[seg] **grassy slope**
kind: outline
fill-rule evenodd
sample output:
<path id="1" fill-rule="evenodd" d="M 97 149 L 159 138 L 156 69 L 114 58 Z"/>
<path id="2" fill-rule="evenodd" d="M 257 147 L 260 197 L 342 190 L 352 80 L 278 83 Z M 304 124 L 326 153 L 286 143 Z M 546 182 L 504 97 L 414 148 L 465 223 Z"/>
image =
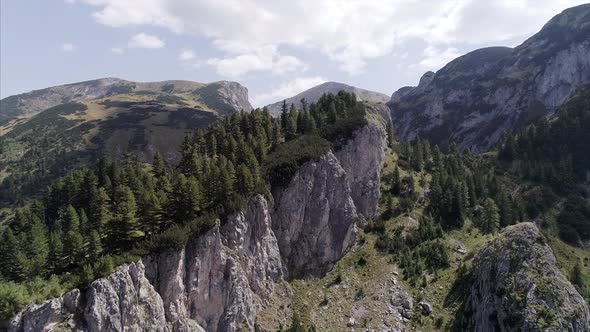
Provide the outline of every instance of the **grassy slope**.
<path id="1" fill-rule="evenodd" d="M 199 96 L 191 93 L 172 94 L 151 92 L 143 93 L 124 93 L 103 98 L 83 101 L 75 110 L 69 105 L 58 106 L 27 119 L 20 119 L 18 126 L 13 123 L 0 127 L 0 182 L 12 175 L 16 176 L 18 183 L 23 183 L 31 175 L 45 179 L 59 177 L 58 173 L 91 159 L 102 153 L 119 158 L 128 152 L 136 153 L 141 160 L 150 161 L 155 151 L 160 151 L 164 157 L 173 162 L 178 156 L 178 149 L 185 136 L 197 128 L 206 126 L 216 119 L 218 113 L 201 101 Z M 35 185 L 30 184 L 24 191 L 30 193 Z M 42 188 L 46 185 L 43 181 L 37 185 Z"/>

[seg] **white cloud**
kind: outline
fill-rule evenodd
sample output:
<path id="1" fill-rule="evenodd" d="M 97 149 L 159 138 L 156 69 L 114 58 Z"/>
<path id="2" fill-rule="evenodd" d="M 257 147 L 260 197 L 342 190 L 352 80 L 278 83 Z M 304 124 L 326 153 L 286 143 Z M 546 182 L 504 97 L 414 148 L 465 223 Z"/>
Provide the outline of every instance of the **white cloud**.
<path id="1" fill-rule="evenodd" d="M 77 47 L 73 44 L 69 42 L 63 42 L 61 46 L 61 50 L 65 52 L 71 52 L 75 50 L 76 48 Z"/>
<path id="2" fill-rule="evenodd" d="M 270 71 L 276 74 L 283 74 L 300 70 L 303 71 L 306 69 L 306 65 L 299 59 L 293 56 L 285 55 L 280 54 L 276 46 L 271 45 L 267 45 L 256 49 L 235 55 L 230 55 L 224 58 L 214 58 L 208 59 L 206 63 L 214 67 L 219 75 L 229 78 L 238 78 L 249 72 L 256 71 Z"/>
<path id="3" fill-rule="evenodd" d="M 446 64 L 457 57 L 461 56 L 461 52 L 457 49 L 453 47 L 441 48 L 437 46 L 432 45 L 425 48 L 423 52 L 423 59 L 418 63 L 410 66 L 420 69 L 422 71 L 428 70 L 435 71 L 441 68 Z"/>
<path id="4" fill-rule="evenodd" d="M 197 57 L 195 52 L 193 50 L 187 49 L 182 49 L 178 56 L 178 59 L 183 67 L 186 69 L 191 70 L 198 69 L 202 66 L 203 62 L 202 60 Z"/>
<path id="5" fill-rule="evenodd" d="M 369 61 L 389 54 L 410 39 L 417 38 L 437 47 L 448 49 L 458 43 L 477 44 L 493 43 L 534 33 L 551 17 L 565 8 L 585 2 L 574 0 L 498 0 L 494 1 L 460 0 L 310 0 L 288 1 L 264 0 L 82 0 L 98 8 L 93 15 L 98 22 L 112 27 L 133 26 L 154 26 L 163 27 L 177 34 L 189 33 L 209 38 L 214 46 L 225 53 L 220 59 L 210 59 L 220 72 L 233 75 L 248 72 L 247 66 L 253 66 L 259 70 L 276 70 L 274 65 L 261 65 L 260 61 L 268 61 L 256 49 L 270 46 L 283 50 L 296 47 L 316 50 L 337 63 L 342 70 L 351 74 L 362 73 Z M 285 61 L 291 66 L 300 67 L 296 58 L 282 58 L 290 55 L 275 55 L 271 62 Z"/>
<path id="6" fill-rule="evenodd" d="M 252 99 L 252 102 L 255 107 L 260 107 L 276 101 L 288 98 L 327 81 L 327 80 L 319 76 L 314 76 L 312 77 L 301 77 L 281 84 L 273 89 L 269 92 L 255 95 Z"/>
<path id="7" fill-rule="evenodd" d="M 154 49 L 158 49 L 164 47 L 165 43 L 161 39 L 156 36 L 143 33 L 139 33 L 131 37 L 127 45 L 131 48 L 139 48 Z"/>
<path id="8" fill-rule="evenodd" d="M 123 54 L 124 52 L 124 50 L 122 48 L 118 47 L 113 47 L 112 49 L 111 47 L 111 52 L 117 54 Z"/>
<path id="9" fill-rule="evenodd" d="M 195 51 L 186 49 L 181 51 L 178 57 L 180 61 L 188 61 L 192 60 L 196 58 Z"/>

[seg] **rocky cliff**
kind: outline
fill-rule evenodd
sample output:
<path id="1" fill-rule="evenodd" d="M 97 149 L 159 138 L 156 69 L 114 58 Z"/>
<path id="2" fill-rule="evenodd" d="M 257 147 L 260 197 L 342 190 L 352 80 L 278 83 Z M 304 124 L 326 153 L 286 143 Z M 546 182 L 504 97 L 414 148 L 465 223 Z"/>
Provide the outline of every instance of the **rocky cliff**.
<path id="1" fill-rule="evenodd" d="M 586 4 L 566 10 L 552 19 L 536 34 L 516 48 L 494 47 L 477 50 L 454 60 L 436 73 L 426 72 L 417 87 L 405 87 L 394 93 L 389 103 L 395 124 L 394 128 L 400 138 L 408 140 L 419 136 L 428 138 L 432 143 L 443 144 L 453 141 L 463 148 L 471 148 L 481 151 L 492 147 L 504 133 L 517 130 L 541 117 L 546 116 L 568 99 L 580 87 L 590 80 L 590 6 Z"/>
<path id="2" fill-rule="evenodd" d="M 275 189 L 269 197 L 258 195 L 252 198 L 246 208 L 228 217 L 224 222 L 198 237 L 190 239 L 182 251 L 158 254 L 121 267 L 113 274 L 95 281 L 85 290 L 74 290 L 59 298 L 37 305 L 30 305 L 12 321 L 11 331 L 42 331 L 60 328 L 78 328 L 93 331 L 193 331 L 197 330 L 220 331 L 254 330 L 256 326 L 256 313 L 266 305 L 278 284 L 287 278 L 303 278 L 323 275 L 346 253 L 356 238 L 357 223 L 362 219 L 357 210 L 369 216 L 376 210 L 379 196 L 373 190 L 379 187 L 379 172 L 383 162 L 385 132 L 380 122 L 371 121 L 367 127 L 360 129 L 344 149 L 335 153 L 330 151 L 318 159 L 305 163 L 285 188 Z M 371 190 L 365 188 L 355 193 L 351 188 L 357 174 L 363 174 L 363 178 L 371 184 Z M 363 152 L 368 161 L 356 165 L 347 161 L 355 157 L 347 154 L 360 152 L 360 144 L 370 143 Z M 290 296 L 288 291 L 280 296 Z"/>
<path id="3" fill-rule="evenodd" d="M 464 311 L 465 319 L 463 327 L 467 330 L 483 331 L 590 331 L 590 313 L 586 302 L 556 266 L 556 261 L 552 251 L 535 225 L 531 223 L 521 223 L 507 228 L 478 253 L 474 262 L 473 282 L 469 292 Z"/>

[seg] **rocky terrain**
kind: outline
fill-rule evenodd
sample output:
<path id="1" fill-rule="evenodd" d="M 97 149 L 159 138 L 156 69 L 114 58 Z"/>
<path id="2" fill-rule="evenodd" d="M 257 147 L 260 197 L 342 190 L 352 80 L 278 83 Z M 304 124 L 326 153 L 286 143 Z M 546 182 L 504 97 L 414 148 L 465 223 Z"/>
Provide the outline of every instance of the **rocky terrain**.
<path id="1" fill-rule="evenodd" d="M 590 313 L 587 303 L 557 267 L 555 258 L 544 237 L 533 223 L 521 223 L 507 228 L 480 251 L 475 259 L 472 281 L 463 313 L 463 328 L 467 330 L 489 331 L 590 331 Z"/>
<path id="2" fill-rule="evenodd" d="M 385 132 L 381 123 L 372 120 L 367 127 L 360 129 L 344 149 L 335 154 L 331 151 L 318 159 L 304 164 L 286 187 L 273 190 L 272 197 L 254 196 L 244 210 L 228 217 L 226 221 L 199 237 L 191 239 L 182 251 L 165 253 L 123 266 L 110 276 L 94 281 L 87 290 L 73 290 L 61 297 L 38 305 L 31 305 L 17 316 L 11 324 L 11 331 L 34 331 L 58 328 L 87 328 L 93 331 L 135 331 L 146 330 L 179 331 L 195 330 L 222 331 L 252 330 L 257 326 L 256 313 L 267 306 L 276 288 L 283 292 L 280 297 L 291 296 L 290 286 L 284 284 L 284 280 L 322 276 L 341 258 L 347 253 L 356 240 L 359 223 L 366 217 L 371 217 L 376 209 L 379 198 L 380 168 L 383 164 L 385 144 Z M 366 149 L 366 164 L 341 163 L 340 159 L 350 158 L 345 151 L 356 151 L 367 141 L 375 143 Z M 370 187 L 351 189 L 351 175 L 364 170 Z M 269 323 L 273 330 L 288 322 L 289 316 L 282 314 Z"/>
<path id="3" fill-rule="evenodd" d="M 294 104 L 297 108 L 301 108 L 301 100 L 304 99 L 309 103 L 317 101 L 324 93 L 331 93 L 335 94 L 340 91 L 344 91 L 354 93 L 359 101 L 365 101 L 375 103 L 386 103 L 389 101 L 389 97 L 384 94 L 355 87 L 346 84 L 335 82 L 326 82 L 302 92 L 292 97 L 285 99 L 287 105 Z M 266 106 L 274 117 L 280 115 L 283 101 L 279 101 L 277 102 Z"/>
<path id="4" fill-rule="evenodd" d="M 431 143 L 444 145 L 453 140 L 460 148 L 471 148 L 477 151 L 487 150 L 497 142 L 504 133 L 515 131 L 539 118 L 549 115 L 580 87 L 590 81 L 590 5 L 586 4 L 566 10 L 552 19 L 536 34 L 516 48 L 493 47 L 476 50 L 454 60 L 435 73 L 431 72 L 424 74 L 417 87 L 405 87 L 395 92 L 388 104 L 392 111 L 396 134 L 402 139 L 409 140 L 419 136 L 429 139 Z"/>

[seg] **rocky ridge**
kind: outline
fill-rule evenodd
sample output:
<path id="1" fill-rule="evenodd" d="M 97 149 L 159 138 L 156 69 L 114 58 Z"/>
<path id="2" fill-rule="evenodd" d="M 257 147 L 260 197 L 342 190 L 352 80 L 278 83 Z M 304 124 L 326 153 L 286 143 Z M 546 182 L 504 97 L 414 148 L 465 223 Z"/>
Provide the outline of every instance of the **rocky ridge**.
<path id="1" fill-rule="evenodd" d="M 360 129 L 344 149 L 336 153 L 329 152 L 317 160 L 304 164 L 285 188 L 275 188 L 270 198 L 259 195 L 252 198 L 246 208 L 228 217 L 224 223 L 189 241 L 183 250 L 144 258 L 138 262 L 125 265 L 109 276 L 94 281 L 84 293 L 76 289 L 59 298 L 37 305 L 30 305 L 11 322 L 11 331 L 40 331 L 51 330 L 57 327 L 86 329 L 92 331 L 140 331 L 144 330 L 169 331 L 192 331 L 196 330 L 221 331 L 254 330 L 256 326 L 256 314 L 268 301 L 276 286 L 284 280 L 293 277 L 304 278 L 321 275 L 329 270 L 335 262 L 345 254 L 355 241 L 358 223 L 363 219 L 357 211 L 357 205 L 365 214 L 376 210 L 379 195 L 374 193 L 365 196 L 366 188 L 355 194 L 351 187 L 351 177 L 346 173 L 360 174 L 353 163 L 343 166 L 337 156 L 346 157 L 346 151 L 358 151 L 367 140 L 376 144 L 364 147 L 367 158 L 371 158 L 363 168 L 383 166 L 385 131 L 378 122 L 371 121 L 367 127 Z M 366 173 L 367 180 L 379 189 L 379 168 Z"/>
<path id="2" fill-rule="evenodd" d="M 590 5 L 586 4 L 566 10 L 552 19 L 536 34 L 516 48 L 493 47 L 476 50 L 452 61 L 436 73 L 426 72 L 417 87 L 405 87 L 395 92 L 389 103 L 396 132 L 401 139 L 410 140 L 418 136 L 428 138 L 432 144 L 446 144 L 452 140 L 460 147 L 483 151 L 494 145 L 504 133 L 517 130 L 537 119 L 548 115 L 575 93 L 577 89 L 590 81 Z"/>
<path id="3" fill-rule="evenodd" d="M 556 260 L 552 251 L 545 241 L 544 237 L 533 223 L 521 223 L 513 226 L 509 226 L 479 252 L 475 259 L 472 282 L 465 305 L 463 324 L 464 330 L 492 331 L 590 331 L 590 312 L 588 306 L 582 297 L 556 266 Z"/>
<path id="4" fill-rule="evenodd" d="M 136 82 L 115 78 L 103 78 L 94 80 L 63 85 L 42 89 L 5 98 L 0 101 L 0 123 L 19 117 L 30 117 L 50 108 L 61 104 L 101 98 L 122 94 L 130 93 L 147 92 L 169 94 L 175 94 L 194 93 L 205 102 L 218 93 L 215 97 L 236 111 L 251 111 L 252 107 L 248 100 L 248 90 L 237 82 L 222 81 L 207 84 L 189 81 L 174 80 L 158 82 Z"/>

